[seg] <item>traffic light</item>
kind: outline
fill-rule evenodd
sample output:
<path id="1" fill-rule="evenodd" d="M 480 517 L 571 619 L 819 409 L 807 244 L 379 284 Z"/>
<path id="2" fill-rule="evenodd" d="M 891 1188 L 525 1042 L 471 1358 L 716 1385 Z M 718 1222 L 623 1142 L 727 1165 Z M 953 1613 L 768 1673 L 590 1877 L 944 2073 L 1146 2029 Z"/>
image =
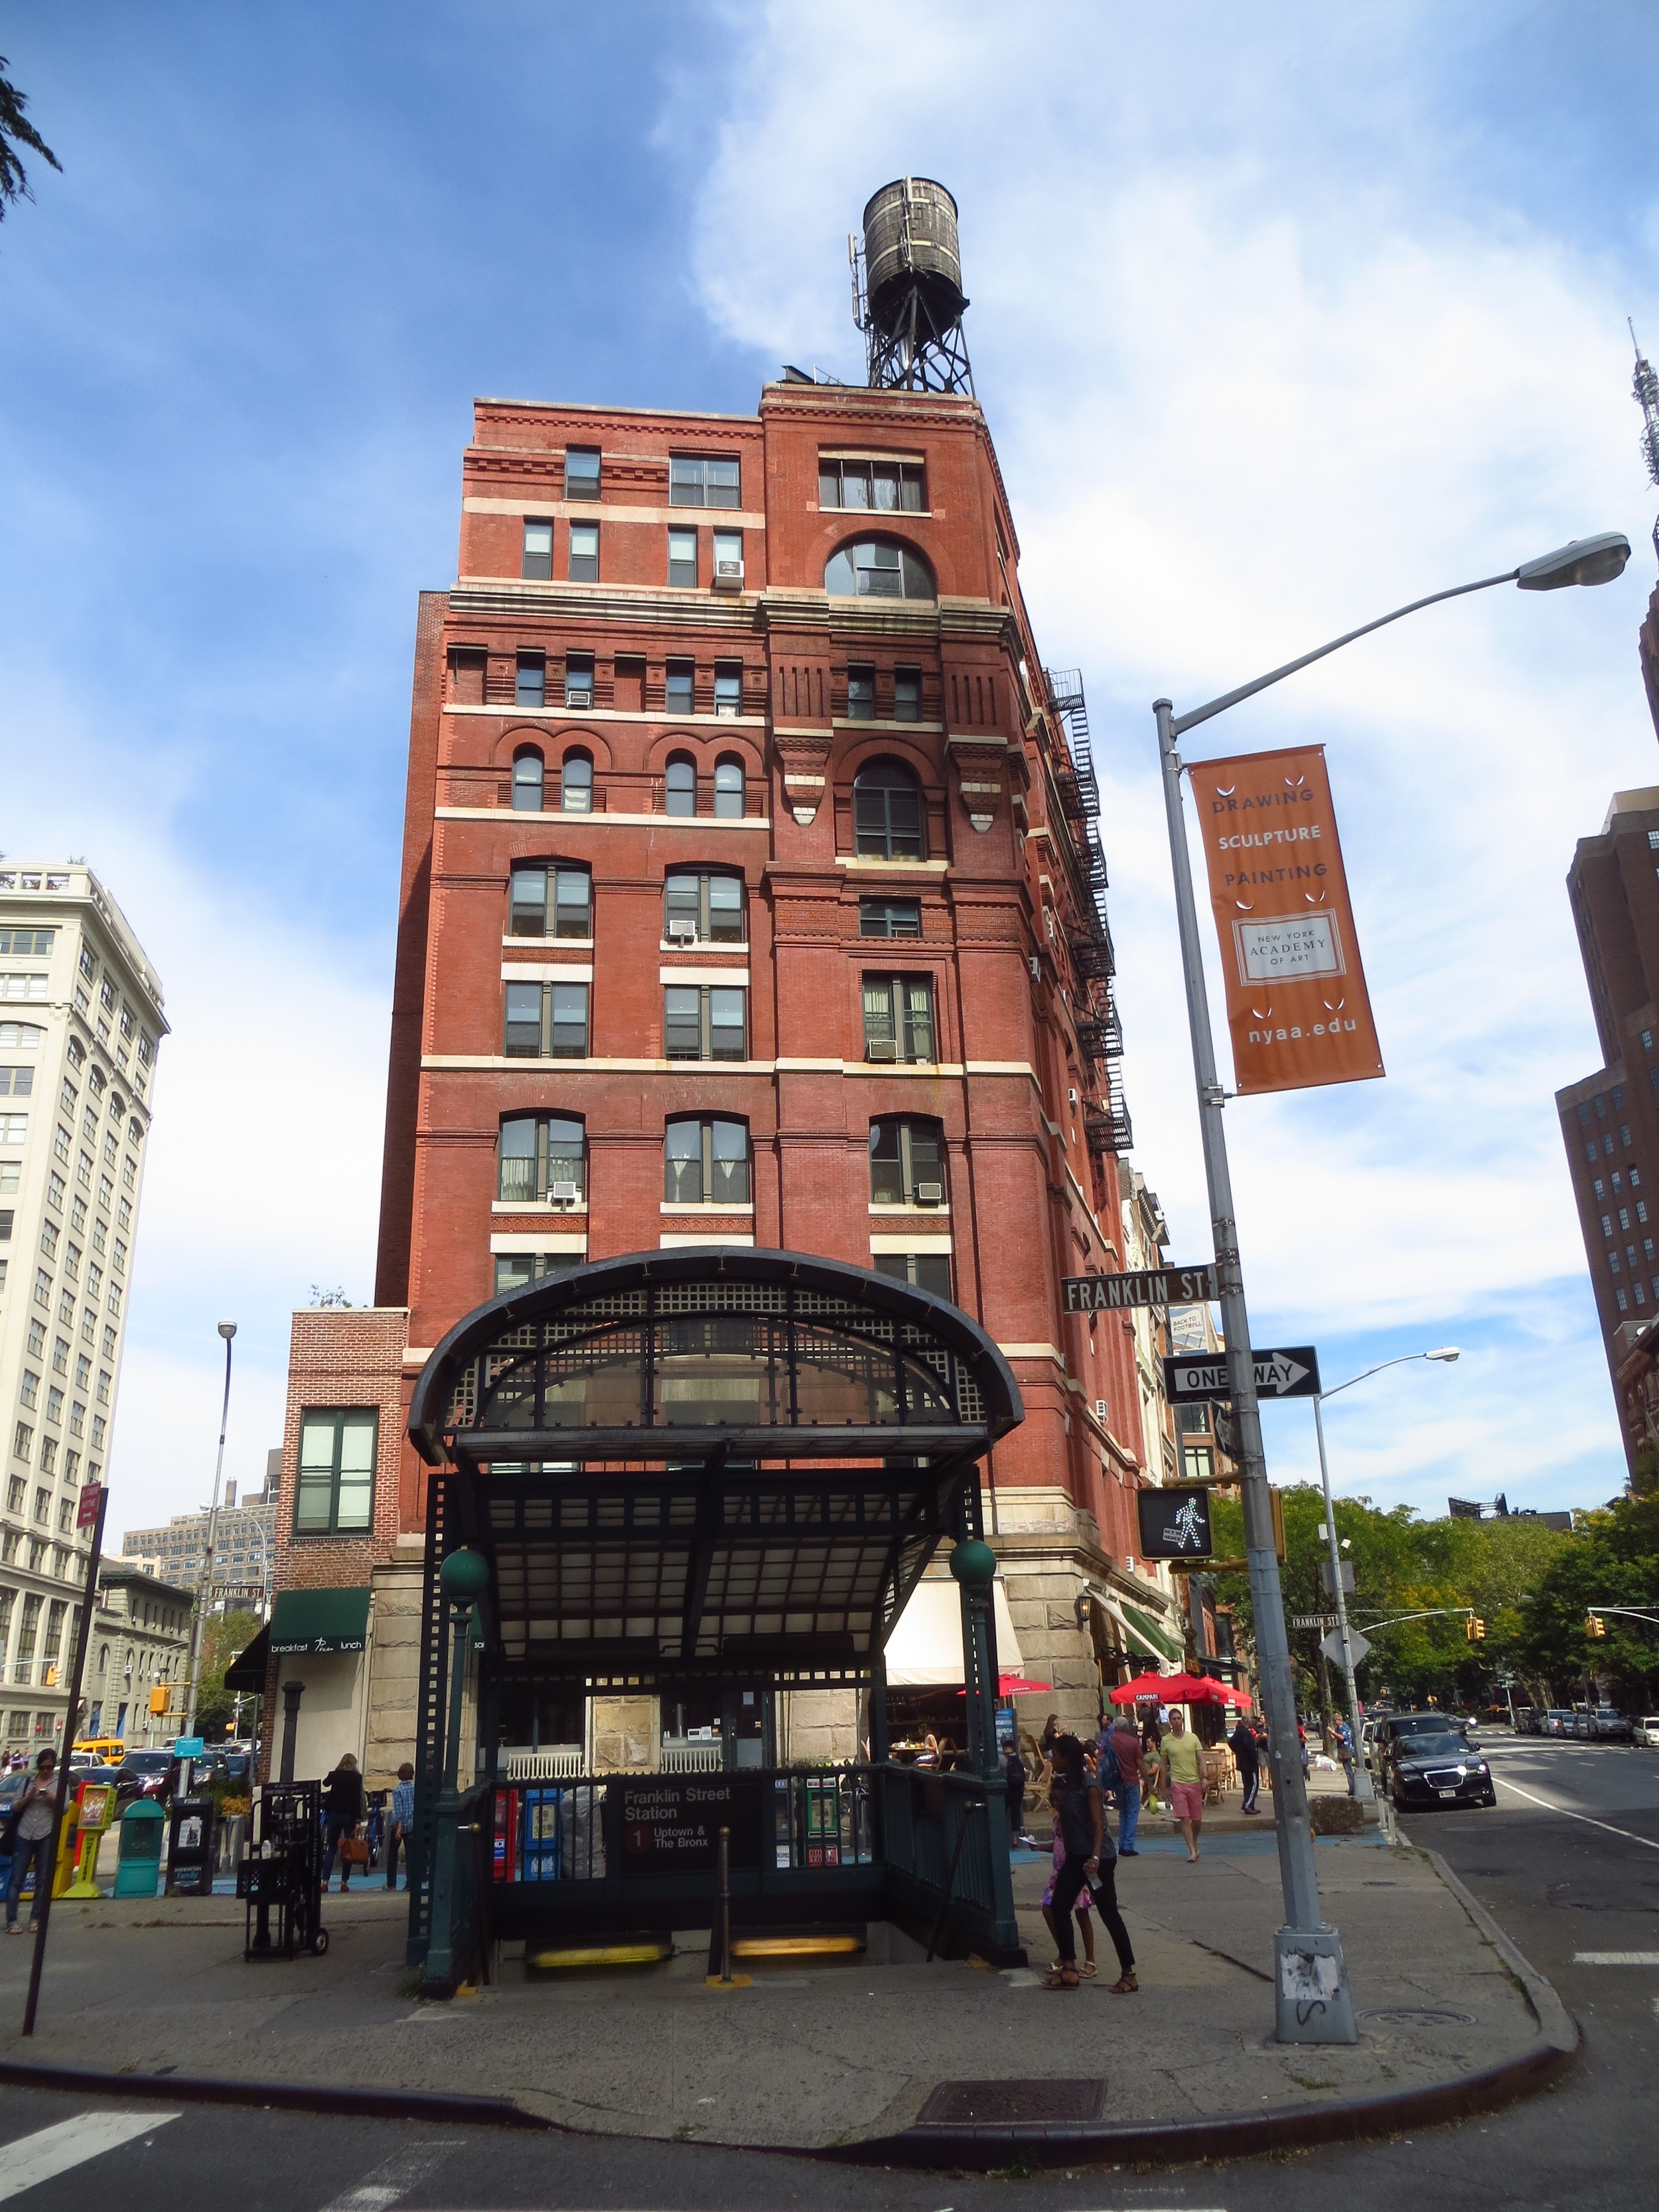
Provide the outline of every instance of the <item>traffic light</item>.
<path id="1" fill-rule="evenodd" d="M 1592 1639 L 1604 1639 L 1607 1633 L 1606 1622 L 1603 1617 L 1594 1613 L 1590 1613 L 1586 1615 L 1585 1633 L 1587 1638 Z"/>
<path id="2" fill-rule="evenodd" d="M 1472 1613 L 1466 1617 L 1466 1639 L 1472 1643 L 1486 1639 L 1486 1629 L 1484 1619 Z"/>

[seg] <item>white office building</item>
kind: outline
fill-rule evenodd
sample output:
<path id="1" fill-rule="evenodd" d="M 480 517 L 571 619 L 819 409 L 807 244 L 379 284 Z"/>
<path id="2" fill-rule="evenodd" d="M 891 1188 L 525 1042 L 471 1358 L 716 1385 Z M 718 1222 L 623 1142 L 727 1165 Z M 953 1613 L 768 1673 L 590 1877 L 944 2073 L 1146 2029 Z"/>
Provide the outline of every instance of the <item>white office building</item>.
<path id="1" fill-rule="evenodd" d="M 0 1407 L 5 1455 L 0 1519 L 0 1723 L 9 1750 L 60 1741 L 90 1541 L 75 1524 L 82 1486 L 107 1480 L 158 1048 L 166 1031 L 161 982 L 115 902 L 85 865 L 29 866 L 0 862 Z"/>

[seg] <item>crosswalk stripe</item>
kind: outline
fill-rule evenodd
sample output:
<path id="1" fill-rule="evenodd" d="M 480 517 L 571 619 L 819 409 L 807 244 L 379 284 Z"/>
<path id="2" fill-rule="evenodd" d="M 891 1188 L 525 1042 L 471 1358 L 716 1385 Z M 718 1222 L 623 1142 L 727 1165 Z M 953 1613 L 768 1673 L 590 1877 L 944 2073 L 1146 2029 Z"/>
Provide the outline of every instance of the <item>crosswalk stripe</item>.
<path id="1" fill-rule="evenodd" d="M 386 2212 L 419 2184 L 451 2150 L 459 2147 L 462 2138 L 451 2138 L 407 2148 L 392 2154 L 356 2185 L 331 2201 L 322 2212 Z"/>
<path id="2" fill-rule="evenodd" d="M 1659 1951 L 1633 1952 L 1576 1952 L 1573 1955 L 1573 1964 L 1604 1966 L 1659 1967 Z"/>
<path id="3" fill-rule="evenodd" d="M 179 2117 L 176 2111 L 141 2112 L 91 2111 L 0 2147 L 0 2200 L 9 2199 L 106 2152 L 155 2130 Z"/>

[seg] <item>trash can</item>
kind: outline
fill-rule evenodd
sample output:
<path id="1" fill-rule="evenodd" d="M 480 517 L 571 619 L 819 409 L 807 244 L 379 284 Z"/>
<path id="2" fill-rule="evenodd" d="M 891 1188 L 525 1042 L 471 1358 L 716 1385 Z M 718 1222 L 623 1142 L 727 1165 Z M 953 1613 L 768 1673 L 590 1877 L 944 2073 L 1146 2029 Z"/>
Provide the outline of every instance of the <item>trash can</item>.
<path id="1" fill-rule="evenodd" d="M 210 1896 L 215 1872 L 216 1804 L 210 1796 L 204 1794 L 176 1796 L 171 1808 L 166 1893 L 170 1896 Z"/>
<path id="2" fill-rule="evenodd" d="M 139 1797 L 128 1805 L 120 1820 L 118 1864 L 113 1896 L 155 1898 L 158 1885 L 164 1816 L 160 1806 L 149 1800 Z"/>

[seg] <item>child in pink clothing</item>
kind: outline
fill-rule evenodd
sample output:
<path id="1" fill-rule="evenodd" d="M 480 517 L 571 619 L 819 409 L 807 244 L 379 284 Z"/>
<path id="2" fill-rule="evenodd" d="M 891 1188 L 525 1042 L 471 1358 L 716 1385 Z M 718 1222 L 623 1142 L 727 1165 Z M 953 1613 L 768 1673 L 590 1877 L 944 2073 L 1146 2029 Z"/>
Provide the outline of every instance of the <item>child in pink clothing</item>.
<path id="1" fill-rule="evenodd" d="M 1096 1972 L 1094 1934 L 1089 1889 L 1085 1885 L 1079 1894 L 1075 1912 L 1083 1942 L 1085 1962 L 1081 1970 L 1084 1978 L 1092 1978 Z M 1059 1820 L 1055 1820 L 1050 1875 L 1040 1905 L 1046 1924 L 1059 1942 L 1051 1906 L 1056 1882 L 1065 1863 L 1065 1849 Z M 1061 1963 L 1057 1958 L 1051 1971 L 1058 1973 Z"/>

